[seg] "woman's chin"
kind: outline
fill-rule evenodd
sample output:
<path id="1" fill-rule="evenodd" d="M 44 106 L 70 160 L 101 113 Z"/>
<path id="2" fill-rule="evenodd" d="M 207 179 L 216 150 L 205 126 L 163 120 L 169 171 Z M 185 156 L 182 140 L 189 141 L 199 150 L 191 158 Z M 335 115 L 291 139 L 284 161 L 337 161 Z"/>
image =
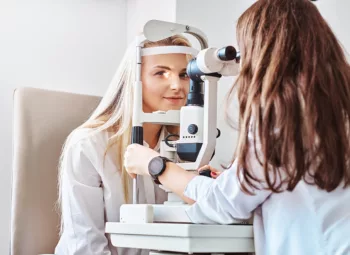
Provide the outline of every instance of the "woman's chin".
<path id="1" fill-rule="evenodd" d="M 183 105 L 167 105 L 162 107 L 157 111 L 165 111 L 176 110 L 180 110 Z"/>
<path id="2" fill-rule="evenodd" d="M 175 103 L 171 103 L 165 102 L 163 103 L 158 107 L 152 111 L 149 112 L 161 111 L 178 110 L 180 110 L 182 106 L 186 105 L 185 104 L 182 100 L 180 104 L 180 102 Z"/>

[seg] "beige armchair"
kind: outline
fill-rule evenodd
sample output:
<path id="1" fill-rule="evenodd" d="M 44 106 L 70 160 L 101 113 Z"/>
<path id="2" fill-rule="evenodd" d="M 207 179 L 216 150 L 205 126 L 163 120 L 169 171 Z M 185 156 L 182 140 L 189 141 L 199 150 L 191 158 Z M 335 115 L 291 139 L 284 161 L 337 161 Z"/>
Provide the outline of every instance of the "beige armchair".
<path id="1" fill-rule="evenodd" d="M 11 222 L 11 242 L 10 255 L 34 255 L 48 253 L 53 253 L 58 240 L 59 222 L 59 217 L 55 209 L 55 203 L 57 199 L 57 171 L 58 161 L 62 145 L 70 132 L 84 121 L 94 109 L 100 101 L 100 97 L 30 88 L 15 89 L 14 98 L 13 167 Z"/>

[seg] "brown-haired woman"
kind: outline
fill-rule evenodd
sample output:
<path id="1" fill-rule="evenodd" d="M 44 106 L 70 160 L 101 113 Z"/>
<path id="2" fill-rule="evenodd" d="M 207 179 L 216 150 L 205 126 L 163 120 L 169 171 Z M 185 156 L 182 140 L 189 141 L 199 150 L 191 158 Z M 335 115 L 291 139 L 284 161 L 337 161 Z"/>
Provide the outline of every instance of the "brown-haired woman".
<path id="1" fill-rule="evenodd" d="M 276 255 L 285 254 L 350 254 L 350 173 L 349 162 L 350 156 L 349 135 L 350 113 L 350 67 L 346 60 L 343 50 L 332 31 L 315 6 L 308 0 L 259 0 L 243 13 L 237 23 L 237 38 L 241 54 L 241 70 L 236 83 L 240 108 L 239 131 L 239 138 L 235 156 L 230 168 L 215 179 L 208 178 L 185 171 L 173 163 L 167 163 L 164 171 L 157 177 L 162 184 L 182 197 L 188 203 L 193 204 L 187 212 L 192 221 L 196 223 L 211 223 L 230 224 L 235 219 L 249 218 L 254 213 L 254 234 L 257 254 Z M 159 154 L 141 146 L 130 145 L 125 154 L 125 165 L 130 175 L 138 174 L 149 175 L 148 163 Z"/>

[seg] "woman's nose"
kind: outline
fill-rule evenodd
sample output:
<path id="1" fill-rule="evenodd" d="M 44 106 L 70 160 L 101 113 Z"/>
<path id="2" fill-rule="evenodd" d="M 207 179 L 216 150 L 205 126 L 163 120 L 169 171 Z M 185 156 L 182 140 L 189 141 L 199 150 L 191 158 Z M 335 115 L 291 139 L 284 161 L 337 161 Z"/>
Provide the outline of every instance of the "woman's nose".
<path id="1" fill-rule="evenodd" d="M 177 91 L 182 89 L 182 83 L 180 79 L 180 77 L 174 77 L 176 76 L 172 77 L 170 85 L 170 88 L 173 90 L 177 90 Z"/>

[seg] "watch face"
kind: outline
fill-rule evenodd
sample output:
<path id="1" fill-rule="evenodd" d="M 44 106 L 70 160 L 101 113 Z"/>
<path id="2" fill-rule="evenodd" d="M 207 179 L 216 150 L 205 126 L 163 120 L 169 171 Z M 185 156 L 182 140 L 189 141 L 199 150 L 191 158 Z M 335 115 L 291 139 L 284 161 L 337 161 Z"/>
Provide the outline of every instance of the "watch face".
<path id="1" fill-rule="evenodd" d="M 163 160 L 159 157 L 155 157 L 157 158 L 153 158 L 150 162 L 149 167 L 149 171 L 152 176 L 156 176 L 160 174 L 163 169 L 164 165 Z"/>

